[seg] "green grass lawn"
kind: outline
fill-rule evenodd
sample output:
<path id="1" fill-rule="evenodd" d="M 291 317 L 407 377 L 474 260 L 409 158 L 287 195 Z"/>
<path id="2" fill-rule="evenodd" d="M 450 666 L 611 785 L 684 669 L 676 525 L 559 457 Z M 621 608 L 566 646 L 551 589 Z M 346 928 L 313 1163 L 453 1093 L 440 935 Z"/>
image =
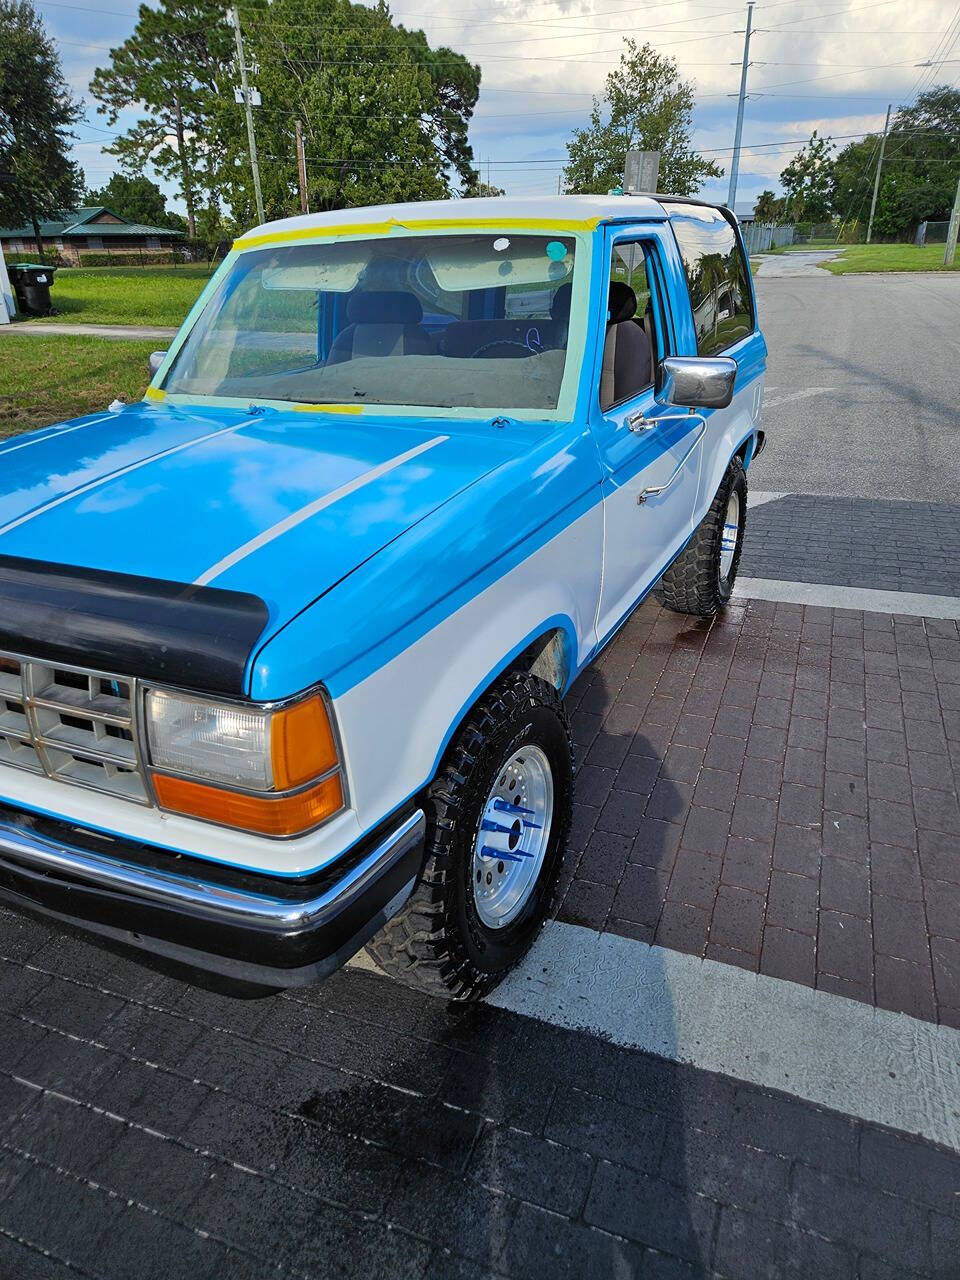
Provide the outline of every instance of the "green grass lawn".
<path id="1" fill-rule="evenodd" d="M 132 401 L 140 398 L 149 381 L 148 358 L 156 343 L 83 337 L 53 336 L 41 337 L 1 335 L 0 340 L 0 439 L 25 431 L 104 409 L 115 398 Z"/>
<path id="2" fill-rule="evenodd" d="M 851 245 L 845 249 L 842 256 L 817 264 L 835 274 L 887 272 L 934 271 L 943 270 L 944 245 L 929 245 L 921 249 L 913 245 L 893 244 Z M 951 269 L 960 270 L 960 254 Z"/>
<path id="3" fill-rule="evenodd" d="M 804 243 L 799 243 L 771 248 L 762 252 L 766 254 L 780 254 L 799 253 L 825 249 L 835 249 L 840 248 L 834 239 L 825 239 L 821 238 Z"/>
<path id="4" fill-rule="evenodd" d="M 57 314 L 50 319 L 61 323 L 136 324 L 177 327 L 181 324 L 211 274 L 206 265 L 192 264 L 175 267 L 60 268 L 55 274 L 51 297 Z M 43 324 L 44 319 L 29 322 Z"/>

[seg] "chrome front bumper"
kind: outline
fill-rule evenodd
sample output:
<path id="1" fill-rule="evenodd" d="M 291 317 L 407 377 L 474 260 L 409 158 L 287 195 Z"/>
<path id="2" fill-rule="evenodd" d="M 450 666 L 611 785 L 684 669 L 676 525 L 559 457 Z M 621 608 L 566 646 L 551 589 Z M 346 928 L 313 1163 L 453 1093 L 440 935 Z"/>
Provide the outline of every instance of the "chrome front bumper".
<path id="1" fill-rule="evenodd" d="M 0 901 L 199 968 L 248 981 L 283 986 L 305 985 L 328 975 L 350 958 L 402 905 L 416 882 L 422 865 L 425 821 L 419 808 L 360 843 L 322 876 L 293 881 L 240 873 L 214 878 L 212 867 L 180 857 L 177 871 L 160 865 L 163 852 L 112 840 L 0 806 Z"/>

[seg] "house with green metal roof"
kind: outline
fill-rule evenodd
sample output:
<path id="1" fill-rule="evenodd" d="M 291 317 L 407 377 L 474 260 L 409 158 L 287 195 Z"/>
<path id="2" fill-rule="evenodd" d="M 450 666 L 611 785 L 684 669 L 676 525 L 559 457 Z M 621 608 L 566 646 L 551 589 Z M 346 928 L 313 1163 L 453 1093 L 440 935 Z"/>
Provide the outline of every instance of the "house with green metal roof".
<path id="1" fill-rule="evenodd" d="M 40 221 L 41 242 L 45 257 L 50 258 L 56 255 L 66 262 L 81 265 L 84 254 L 105 253 L 128 256 L 133 264 L 142 254 L 168 251 L 184 239 L 182 231 L 134 223 L 107 207 L 95 206 L 82 208 L 63 214 L 61 220 Z M 32 224 L 16 228 L 0 228 L 0 246 L 6 256 L 36 255 L 38 249 Z"/>

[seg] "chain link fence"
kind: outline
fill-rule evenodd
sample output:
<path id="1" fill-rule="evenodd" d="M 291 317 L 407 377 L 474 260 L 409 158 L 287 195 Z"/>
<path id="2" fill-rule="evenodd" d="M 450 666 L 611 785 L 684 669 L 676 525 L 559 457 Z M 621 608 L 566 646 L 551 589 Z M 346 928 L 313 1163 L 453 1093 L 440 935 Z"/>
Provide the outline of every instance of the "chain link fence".
<path id="1" fill-rule="evenodd" d="M 914 243 L 921 248 L 929 244 L 946 244 L 949 226 L 949 221 L 924 221 L 919 226 L 916 233 Z"/>
<path id="2" fill-rule="evenodd" d="M 752 222 L 742 226 L 744 241 L 748 254 L 760 253 L 770 249 L 789 245 L 795 242 L 795 229 L 792 224 L 781 226 L 771 224 Z"/>

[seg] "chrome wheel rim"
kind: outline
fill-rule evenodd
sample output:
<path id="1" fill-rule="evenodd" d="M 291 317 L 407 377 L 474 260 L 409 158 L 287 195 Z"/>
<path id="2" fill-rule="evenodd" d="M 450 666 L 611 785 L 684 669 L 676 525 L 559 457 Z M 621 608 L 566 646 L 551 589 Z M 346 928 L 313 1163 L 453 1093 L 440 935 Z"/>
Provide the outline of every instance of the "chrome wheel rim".
<path id="1" fill-rule="evenodd" d="M 721 548 L 719 568 L 719 573 L 721 580 L 726 580 L 731 573 L 739 534 L 741 508 L 739 494 L 733 490 L 728 499 L 727 509 L 721 539 Z"/>
<path id="2" fill-rule="evenodd" d="M 546 755 L 538 746 L 529 745 L 511 754 L 502 764 L 485 803 L 475 843 L 471 869 L 475 904 L 480 921 L 488 928 L 501 929 L 516 919 L 526 906 L 537 884 L 548 846 L 554 806 L 554 786 L 551 767 Z"/>

